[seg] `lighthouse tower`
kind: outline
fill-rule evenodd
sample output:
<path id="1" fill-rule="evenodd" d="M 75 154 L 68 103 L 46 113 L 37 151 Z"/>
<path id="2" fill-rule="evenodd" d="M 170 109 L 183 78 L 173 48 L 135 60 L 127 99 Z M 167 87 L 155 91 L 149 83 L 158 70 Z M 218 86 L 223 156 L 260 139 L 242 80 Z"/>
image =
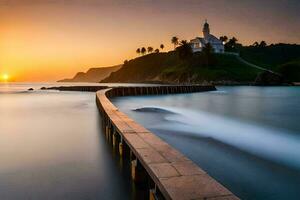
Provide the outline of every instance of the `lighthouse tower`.
<path id="1" fill-rule="evenodd" d="M 210 27 L 207 21 L 206 19 L 203 28 L 203 37 L 197 37 L 191 40 L 190 42 L 193 52 L 201 52 L 203 47 L 204 47 L 209 43 L 212 47 L 215 53 L 224 53 L 224 46 L 221 40 L 219 39 L 215 36 L 210 33 Z"/>
<path id="2" fill-rule="evenodd" d="M 207 20 L 205 20 L 205 23 L 203 27 L 203 33 L 204 39 L 208 39 L 210 34 L 210 30 L 209 25 L 207 22 Z"/>

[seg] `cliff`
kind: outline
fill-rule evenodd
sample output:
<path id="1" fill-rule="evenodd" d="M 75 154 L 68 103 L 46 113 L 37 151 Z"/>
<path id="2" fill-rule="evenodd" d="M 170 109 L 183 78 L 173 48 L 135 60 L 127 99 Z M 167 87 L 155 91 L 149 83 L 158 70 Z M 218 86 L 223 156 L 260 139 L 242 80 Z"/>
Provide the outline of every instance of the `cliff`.
<path id="1" fill-rule="evenodd" d="M 110 75 L 111 73 L 116 71 L 120 69 L 122 66 L 123 65 L 118 65 L 116 66 L 109 67 L 93 68 L 89 69 L 86 73 L 82 72 L 78 72 L 74 77 L 70 79 L 65 79 L 57 81 L 59 82 L 99 82 Z"/>

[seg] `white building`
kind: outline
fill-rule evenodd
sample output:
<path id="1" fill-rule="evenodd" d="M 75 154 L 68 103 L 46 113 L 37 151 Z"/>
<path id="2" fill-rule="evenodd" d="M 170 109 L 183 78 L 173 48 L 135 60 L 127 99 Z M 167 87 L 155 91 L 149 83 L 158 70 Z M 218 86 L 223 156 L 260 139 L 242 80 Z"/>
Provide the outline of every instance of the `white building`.
<path id="1" fill-rule="evenodd" d="M 202 51 L 202 49 L 208 42 L 213 48 L 215 53 L 223 53 L 224 51 L 224 47 L 223 42 L 216 37 L 214 35 L 210 34 L 210 30 L 209 25 L 206 20 L 203 29 L 203 37 L 196 37 L 196 38 L 191 40 L 190 43 L 193 50 L 193 52 L 198 52 Z"/>

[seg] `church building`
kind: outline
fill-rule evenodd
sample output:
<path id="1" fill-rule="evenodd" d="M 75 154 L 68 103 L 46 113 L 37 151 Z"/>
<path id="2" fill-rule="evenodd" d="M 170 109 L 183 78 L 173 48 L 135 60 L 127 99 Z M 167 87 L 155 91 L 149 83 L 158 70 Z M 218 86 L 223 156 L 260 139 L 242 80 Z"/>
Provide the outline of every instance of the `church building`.
<path id="1" fill-rule="evenodd" d="M 210 34 L 210 30 L 209 25 L 206 19 L 206 21 L 203 28 L 203 37 L 196 37 L 196 38 L 191 40 L 190 43 L 193 50 L 193 52 L 201 52 L 203 47 L 208 43 L 212 46 L 215 53 L 224 53 L 224 46 L 223 42 L 216 37 L 214 35 Z"/>

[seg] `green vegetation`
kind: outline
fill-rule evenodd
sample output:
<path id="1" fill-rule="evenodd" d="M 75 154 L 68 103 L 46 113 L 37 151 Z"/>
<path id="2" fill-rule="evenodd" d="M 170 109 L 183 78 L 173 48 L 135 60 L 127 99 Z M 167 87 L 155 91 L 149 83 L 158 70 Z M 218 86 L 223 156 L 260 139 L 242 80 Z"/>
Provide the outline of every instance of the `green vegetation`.
<path id="1" fill-rule="evenodd" d="M 293 82 L 300 82 L 300 59 L 298 60 L 281 65 L 278 69 L 278 70 L 288 81 Z"/>
<path id="2" fill-rule="evenodd" d="M 242 58 L 250 63 L 276 72 L 282 74 L 284 79 L 291 82 L 300 82 L 300 67 L 299 63 L 300 57 L 300 45 L 292 44 L 281 44 L 283 43 L 267 45 L 265 41 L 258 42 L 254 42 L 252 46 L 244 46 L 236 42 L 239 41 L 234 37 L 228 40 L 228 36 L 221 36 L 219 39 L 225 43 L 225 52 L 235 52 L 239 53 Z"/>
<path id="3" fill-rule="evenodd" d="M 176 49 L 176 51 L 180 59 L 184 60 L 189 59 L 193 56 L 193 52 L 191 47 L 189 43 L 185 40 L 182 40 L 180 43 L 180 47 L 179 45 Z"/>
<path id="4" fill-rule="evenodd" d="M 196 53 L 182 59 L 179 55 L 178 50 L 166 53 L 154 53 L 133 59 L 125 63 L 123 67 L 118 71 L 113 73 L 107 78 L 102 81 L 105 82 L 159 82 L 182 83 L 200 83 L 206 81 L 222 82 L 227 81 L 236 83 L 241 82 L 253 82 L 260 71 L 242 63 L 234 55 L 216 54 L 209 54 L 209 62 L 207 62 L 207 55 L 204 53 Z"/>
<path id="5" fill-rule="evenodd" d="M 278 71 L 280 65 L 283 65 L 287 63 L 293 62 L 299 59 L 300 59 L 300 45 L 282 44 L 278 44 L 266 46 L 266 42 L 265 44 L 263 40 L 260 44 L 256 42 L 251 46 L 246 47 L 242 47 L 240 50 L 240 54 L 243 59 L 247 60 L 247 61 L 257 65 L 263 67 L 276 71 Z"/>
<path id="6" fill-rule="evenodd" d="M 242 46 L 242 44 L 238 43 L 238 39 L 234 37 L 232 37 L 232 38 L 228 40 L 226 36 L 224 36 L 222 37 L 224 38 L 220 37 L 220 40 L 224 40 L 222 41 L 225 42 L 224 47 L 226 52 L 239 52 L 239 50 Z"/>

